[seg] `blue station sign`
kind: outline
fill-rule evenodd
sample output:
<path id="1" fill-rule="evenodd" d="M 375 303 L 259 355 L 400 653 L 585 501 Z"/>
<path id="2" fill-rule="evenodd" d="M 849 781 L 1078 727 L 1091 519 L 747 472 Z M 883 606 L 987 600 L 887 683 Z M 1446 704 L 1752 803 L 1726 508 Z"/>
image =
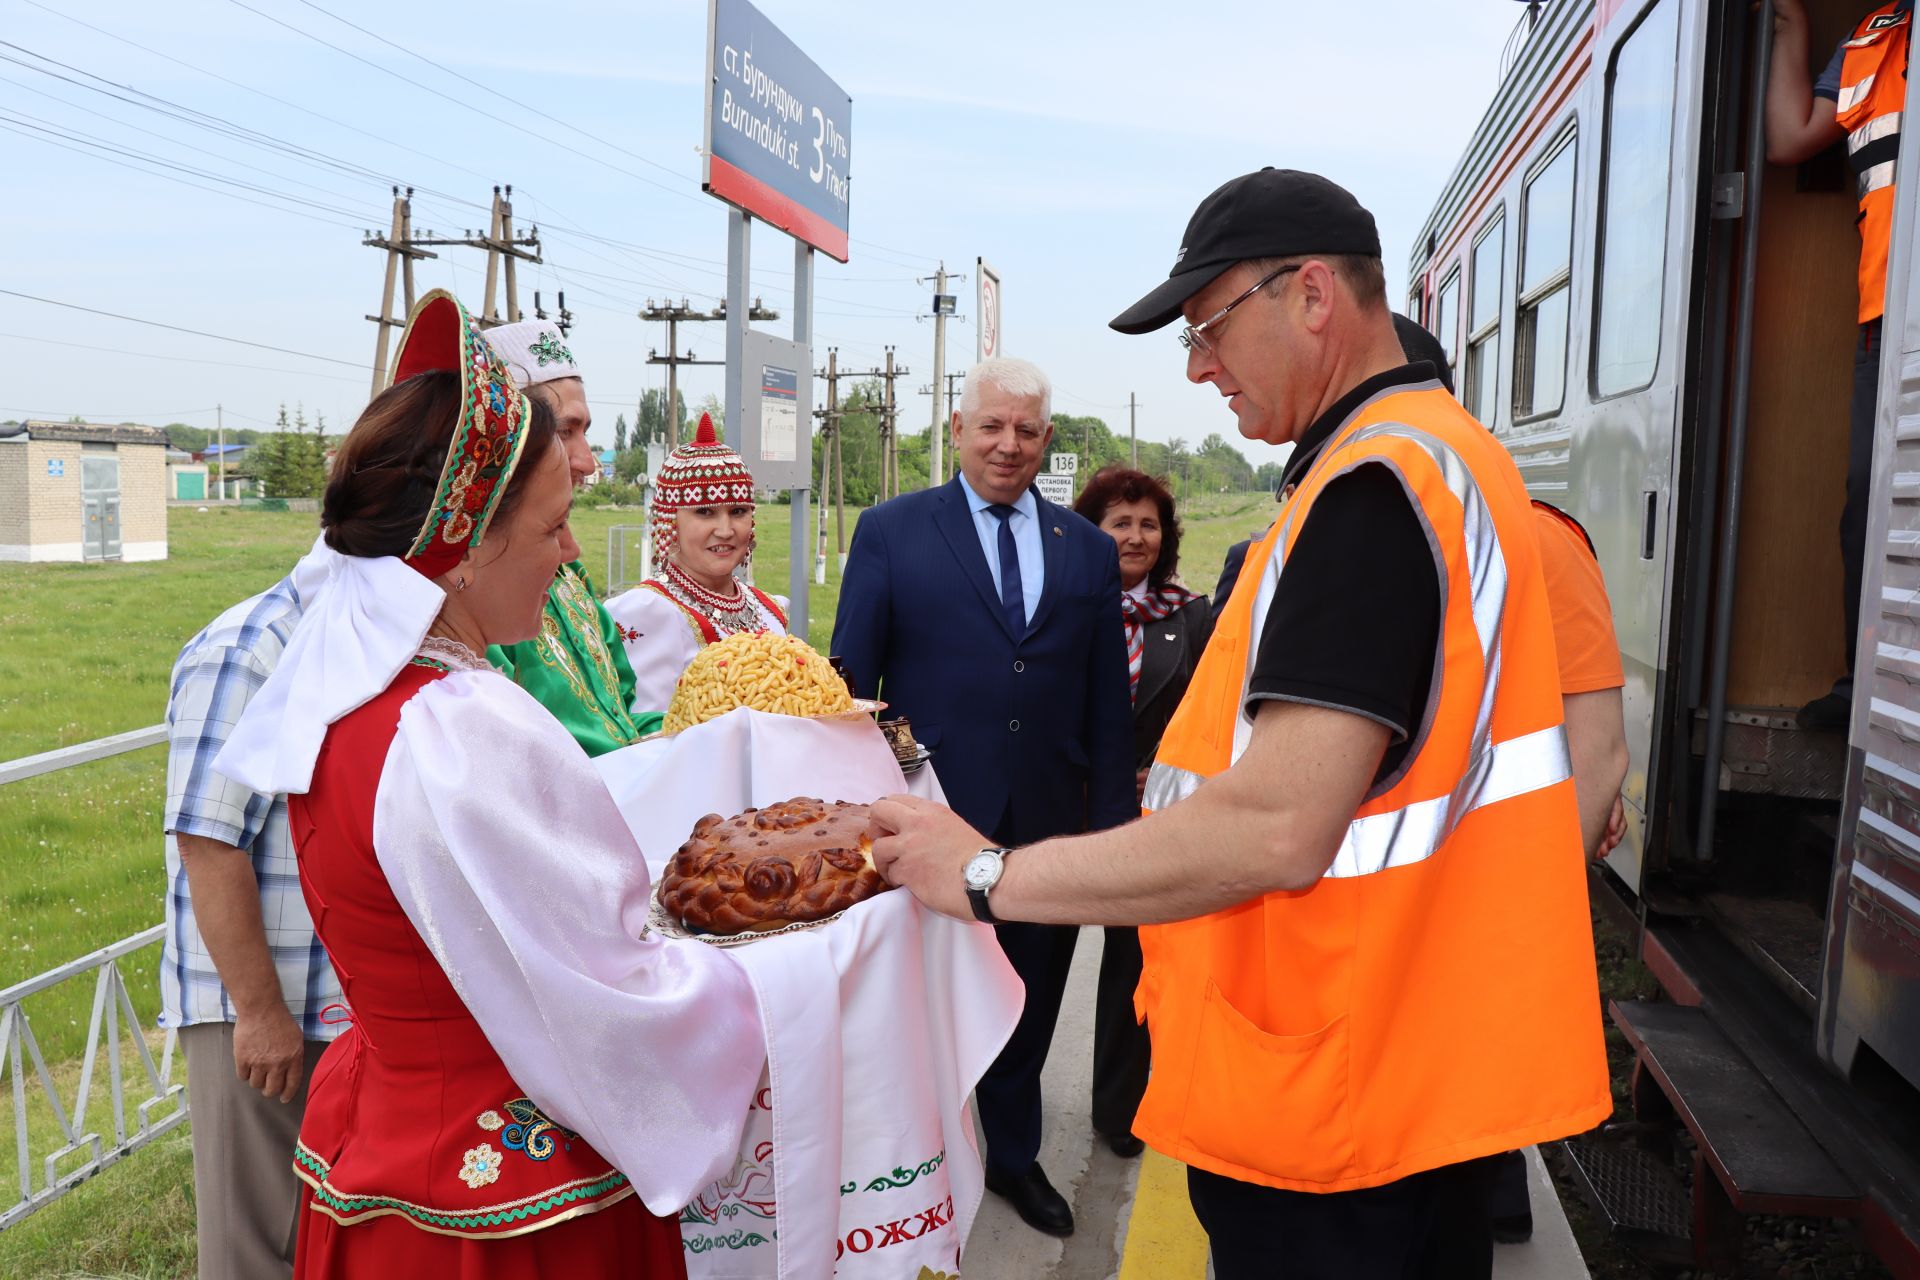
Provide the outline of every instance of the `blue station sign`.
<path id="1" fill-rule="evenodd" d="M 851 98 L 748 0 L 709 0 L 708 103 L 705 130 L 703 189 L 844 263 L 849 257 L 849 194 Z"/>

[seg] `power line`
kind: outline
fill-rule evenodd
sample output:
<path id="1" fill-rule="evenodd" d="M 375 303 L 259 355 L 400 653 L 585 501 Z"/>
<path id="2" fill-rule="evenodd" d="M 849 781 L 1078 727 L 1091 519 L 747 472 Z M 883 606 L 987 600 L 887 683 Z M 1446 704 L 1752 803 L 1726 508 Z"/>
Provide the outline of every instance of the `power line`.
<path id="1" fill-rule="evenodd" d="M 572 146 L 558 139 L 531 129 L 511 119 L 497 115 L 394 70 L 254 7 L 243 0 L 228 0 L 231 4 L 285 29 L 312 40 L 371 68 L 454 104 L 467 114 L 476 114 L 534 138 L 549 147 L 565 151 L 678 197 L 698 201 L 691 193 L 665 184 Z"/>
<path id="2" fill-rule="evenodd" d="M 409 48 L 348 20 L 309 0 L 297 0 L 301 4 L 385 45 L 427 64 L 443 73 L 541 117 L 610 149 L 630 157 L 675 178 L 685 178 L 680 172 L 578 127 L 530 104 L 520 101 L 501 92 L 498 85 L 481 82 L 449 68 Z"/>
<path id="3" fill-rule="evenodd" d="M 58 141 L 45 135 L 43 131 L 30 132 L 26 129 L 0 122 L 0 129 L 55 147 L 145 174 L 228 198 L 334 226 L 356 229 L 355 224 L 342 222 L 244 196 L 143 167 L 137 164 L 100 155 L 76 145 Z"/>
<path id="4" fill-rule="evenodd" d="M 51 299 L 7 289 L 0 289 L 0 296 L 7 296 L 52 306 L 239 345 L 360 369 L 364 367 L 360 362 L 344 360 L 212 333 Z"/>
<path id="5" fill-rule="evenodd" d="M 360 382 L 360 378 L 351 378 L 309 370 L 298 370 L 236 362 L 229 362 L 77 343 L 24 334 L 0 333 L 0 338 L 44 344 L 131 357 L 165 361 L 171 363 L 184 363 L 281 373 L 308 378 L 317 378 L 345 382 Z"/>
<path id="6" fill-rule="evenodd" d="M 21 0 L 26 4 L 146 53 L 317 119 L 441 165 L 487 181 L 488 175 L 316 111 L 292 101 L 266 92 L 193 63 L 139 43 L 115 32 L 89 23 L 34 0 Z M 476 202 L 459 201 L 480 209 L 487 207 Z M 434 193 L 453 200 L 460 199 L 443 193 Z"/>
<path id="7" fill-rule="evenodd" d="M 21 415 L 30 418 L 64 421 L 72 416 L 92 421 L 115 421 L 124 422 L 142 418 L 180 418 L 200 414 L 215 412 L 217 407 L 211 407 L 181 411 L 143 412 L 139 413 L 76 413 L 71 410 L 47 410 L 0 406 L 0 412 Z"/>

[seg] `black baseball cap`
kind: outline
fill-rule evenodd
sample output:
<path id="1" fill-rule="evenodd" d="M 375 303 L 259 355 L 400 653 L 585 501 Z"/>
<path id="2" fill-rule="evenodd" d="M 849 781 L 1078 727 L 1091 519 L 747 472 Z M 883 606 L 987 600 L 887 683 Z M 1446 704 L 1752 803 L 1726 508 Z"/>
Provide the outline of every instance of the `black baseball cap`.
<path id="1" fill-rule="evenodd" d="M 1313 254 L 1346 254 L 1379 257 L 1382 251 L 1374 218 L 1347 190 L 1318 174 L 1268 167 L 1232 180 L 1208 195 L 1193 213 L 1167 280 L 1110 322 L 1110 327 L 1125 334 L 1142 334 L 1161 328 L 1179 316 L 1183 305 L 1232 266 L 1245 260 Z"/>

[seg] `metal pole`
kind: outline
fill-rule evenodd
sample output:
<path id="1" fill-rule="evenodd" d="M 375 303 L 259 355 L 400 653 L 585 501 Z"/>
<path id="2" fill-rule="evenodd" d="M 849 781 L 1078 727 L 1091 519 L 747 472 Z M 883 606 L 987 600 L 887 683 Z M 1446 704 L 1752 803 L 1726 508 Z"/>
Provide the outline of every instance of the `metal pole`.
<path id="1" fill-rule="evenodd" d="M 1138 464 L 1137 421 L 1137 402 L 1135 393 L 1129 394 L 1130 455 L 1130 466 L 1137 470 Z"/>
<path id="2" fill-rule="evenodd" d="M 223 406 L 217 404 L 216 408 L 219 476 L 218 477 L 219 491 L 217 496 L 224 500 L 226 495 L 227 481 L 225 469 L 226 456 L 225 451 Z"/>
<path id="3" fill-rule="evenodd" d="M 741 210 L 729 208 L 728 217 L 728 269 L 725 318 L 723 324 L 725 336 L 724 424 L 727 441 L 736 448 L 740 442 L 739 425 L 744 393 L 744 346 L 750 308 L 749 291 L 751 235 L 750 220 Z"/>
<path id="4" fill-rule="evenodd" d="M 947 288 L 947 275 L 942 261 L 937 271 L 935 281 L 933 377 L 932 385 L 932 423 L 930 428 L 928 482 L 928 488 L 941 484 L 943 477 L 942 423 L 939 409 L 941 388 L 945 367 L 944 350 L 946 317 L 940 308 L 940 299 Z"/>
<path id="5" fill-rule="evenodd" d="M 1773 0 L 1763 0 L 1757 19 L 1745 163 L 1746 188 L 1742 232 L 1740 292 L 1736 322 L 1732 398 L 1726 457 L 1727 486 L 1720 531 L 1721 564 L 1716 588 L 1716 609 L 1703 775 L 1705 800 L 1700 813 L 1695 858 L 1711 861 L 1717 822 L 1719 773 L 1724 757 L 1725 724 L 1746 440 L 1751 389 L 1753 321 L 1765 155 L 1764 150 L 1765 98 L 1772 46 Z"/>
<path id="6" fill-rule="evenodd" d="M 833 464 L 838 433 L 837 368 L 837 348 L 830 348 L 826 370 L 827 398 L 823 432 L 819 488 L 821 495 L 818 522 L 818 548 L 815 564 L 815 584 L 824 586 L 826 581 L 826 560 L 828 509 L 832 496 Z"/>
<path id="7" fill-rule="evenodd" d="M 810 576 L 807 563 L 809 544 L 809 485 L 811 481 L 811 449 L 809 444 L 807 466 L 799 485 L 791 491 L 790 522 L 789 615 L 792 632 L 806 639 L 809 634 L 809 606 Z M 793 339 L 806 347 L 800 372 L 802 377 L 811 380 L 812 297 L 814 249 L 797 238 L 794 242 Z M 808 436 L 809 423 L 803 418 L 796 425 L 802 438 Z"/>

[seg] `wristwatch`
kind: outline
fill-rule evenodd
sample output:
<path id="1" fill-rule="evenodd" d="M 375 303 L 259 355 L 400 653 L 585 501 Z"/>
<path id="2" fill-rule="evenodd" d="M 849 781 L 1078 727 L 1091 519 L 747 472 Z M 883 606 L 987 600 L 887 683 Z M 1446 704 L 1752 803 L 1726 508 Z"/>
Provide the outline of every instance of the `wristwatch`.
<path id="1" fill-rule="evenodd" d="M 1005 856 L 1012 850 L 1004 847 L 991 847 L 980 850 L 965 865 L 963 872 L 968 900 L 977 919 L 990 924 L 999 922 L 992 913 L 987 896 L 1003 876 Z"/>

